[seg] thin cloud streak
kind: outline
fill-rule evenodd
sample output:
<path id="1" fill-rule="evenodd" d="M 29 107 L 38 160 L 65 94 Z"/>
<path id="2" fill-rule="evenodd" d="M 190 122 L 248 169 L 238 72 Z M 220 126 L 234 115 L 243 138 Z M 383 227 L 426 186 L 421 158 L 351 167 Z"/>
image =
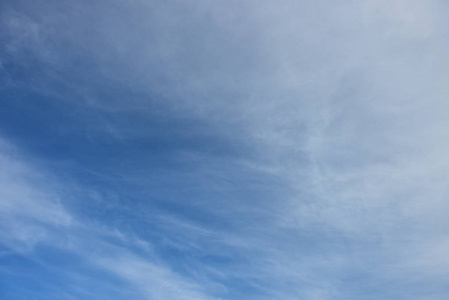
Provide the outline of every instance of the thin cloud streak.
<path id="1" fill-rule="evenodd" d="M 0 151 L 0 159 L 2 167 L 0 175 L 2 179 L 0 212 L 2 216 L 0 224 L 2 229 L 2 247 L 6 247 L 4 260 L 16 253 L 45 264 L 36 252 L 40 252 L 35 248 L 50 247 L 79 256 L 88 262 L 91 268 L 96 268 L 107 271 L 121 279 L 127 281 L 140 290 L 143 295 L 150 299 L 212 299 L 203 295 L 198 286 L 190 283 L 186 279 L 176 275 L 160 262 L 156 263 L 157 258 L 147 243 L 131 236 L 125 236 L 119 232 L 99 227 L 95 224 L 78 219 L 70 214 L 58 199 L 65 197 L 55 192 L 54 183 L 48 181 L 49 177 L 37 171 L 23 160 L 23 156 L 18 149 L 2 139 Z M 146 254 L 143 258 L 123 248 L 120 244 L 142 251 Z M 62 276 L 71 277 L 70 271 L 65 271 Z M 91 294 L 92 299 L 98 299 Z"/>

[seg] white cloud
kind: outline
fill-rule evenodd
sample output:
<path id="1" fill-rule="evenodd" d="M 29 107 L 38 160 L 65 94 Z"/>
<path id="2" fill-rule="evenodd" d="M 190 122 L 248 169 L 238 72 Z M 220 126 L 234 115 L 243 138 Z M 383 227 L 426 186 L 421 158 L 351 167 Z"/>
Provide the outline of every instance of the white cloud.
<path id="1" fill-rule="evenodd" d="M 62 182 L 57 183 L 47 171 L 37 169 L 30 164 L 19 150 L 2 138 L 0 144 L 0 163 L 2 167 L 0 171 L 0 229 L 1 245 L 10 251 L 38 261 L 41 259 L 34 252 L 36 247 L 43 246 L 60 250 L 69 254 L 79 256 L 82 261 L 95 269 L 106 271 L 127 282 L 146 298 L 151 299 L 212 299 L 203 294 L 202 288 L 195 283 L 171 271 L 169 266 L 160 261 L 154 253 L 151 245 L 147 242 L 129 235 L 125 235 L 116 229 L 109 229 L 96 222 L 92 222 L 72 216 L 64 207 L 59 199 L 65 196 L 60 192 L 68 187 L 61 186 Z M 61 276 L 73 277 L 72 270 L 65 270 Z M 132 254 L 133 250 L 144 253 L 140 255 Z M 117 245 L 122 243 L 125 248 Z"/>
<path id="2" fill-rule="evenodd" d="M 445 243 L 442 234 L 431 234 L 448 224 L 446 211 L 449 131 L 447 31 L 446 4 L 440 1 L 355 1 L 268 1 L 176 3 L 134 1 L 96 8 L 86 16 L 92 8 L 74 4 L 75 10 L 62 13 L 68 18 L 49 18 L 43 29 L 50 37 L 38 46 L 53 50 L 52 40 L 62 41 L 76 50 L 67 57 L 85 56 L 97 62 L 108 80 L 165 101 L 179 113 L 200 118 L 250 140 L 258 157 L 243 163 L 255 170 L 268 173 L 288 183 L 294 193 L 274 199 L 280 208 L 271 215 L 273 221 L 260 227 L 249 225 L 234 235 L 204 230 L 168 217 L 164 220 L 177 231 L 190 233 L 185 239 L 179 238 L 185 248 L 201 247 L 192 237 L 217 235 L 223 245 L 249 256 L 254 262 L 249 271 L 240 269 L 224 274 L 218 270 L 209 271 L 223 277 L 280 278 L 305 282 L 307 299 L 328 299 L 343 292 L 338 288 L 339 281 L 355 261 L 352 272 L 369 273 L 373 280 L 390 279 L 406 282 L 416 280 L 408 277 L 410 268 L 434 278 L 446 272 Z M 171 282 L 173 274 L 131 255 L 125 255 L 113 266 L 107 258 L 102 262 L 103 266 L 141 286 L 160 279 L 144 275 L 150 273 L 161 274 L 162 282 Z M 15 185 L 25 185 L 20 165 L 8 168 L 5 174 L 20 174 L 4 188 L 5 197 L 27 199 L 33 194 L 41 198 L 57 199 L 34 189 L 8 188 Z M 51 204 L 28 213 L 38 220 L 54 219 L 58 226 L 70 226 L 70 219 L 57 200 L 44 200 Z M 288 230 L 301 237 L 304 232 L 316 233 L 316 238 L 304 239 L 306 244 L 316 244 L 317 254 L 304 254 L 305 246 L 297 245 L 282 234 Z M 47 232 L 25 228 L 16 234 L 33 243 Z M 117 111 L 128 105 L 146 110 L 146 100 L 127 100 L 113 105 Z M 88 96 L 88 103 L 106 110 L 112 108 L 108 100 Z M 34 39 L 35 25 L 14 29 L 30 32 L 21 36 Z M 302 287 L 290 287 L 289 293 L 282 294 L 285 300 L 301 292 Z M 11 202 L 2 205 L 4 213 L 12 214 L 18 208 Z M 196 286 L 176 282 L 175 290 L 196 290 Z M 213 204 L 198 201 L 197 205 L 214 210 Z M 277 242 L 290 250 L 271 250 Z M 235 200 L 229 211 L 242 211 Z M 107 125 L 111 134 L 120 135 L 113 125 Z M 75 89 L 83 90 L 75 83 L 65 83 Z M 328 247 L 338 249 L 323 250 L 329 235 Z M 200 297 L 194 292 L 185 299 Z M 440 263 L 428 263 L 435 256 Z M 76 25 L 66 30 L 71 22 Z"/>
<path id="3" fill-rule="evenodd" d="M 29 251 L 37 244 L 43 241 L 49 242 L 49 239 L 56 243 L 56 238 L 50 228 L 56 228 L 61 229 L 70 227 L 72 223 L 72 217 L 68 214 L 59 201 L 59 195 L 55 193 L 52 186 L 47 184 L 47 178 L 29 166 L 24 161 L 19 151 L 13 146 L 2 139 L 0 141 L 0 164 L 2 167 L 0 171 L 0 212 L 1 216 L 0 225 L 2 229 L 1 233 L 3 242 L 11 247 L 25 251 Z"/>

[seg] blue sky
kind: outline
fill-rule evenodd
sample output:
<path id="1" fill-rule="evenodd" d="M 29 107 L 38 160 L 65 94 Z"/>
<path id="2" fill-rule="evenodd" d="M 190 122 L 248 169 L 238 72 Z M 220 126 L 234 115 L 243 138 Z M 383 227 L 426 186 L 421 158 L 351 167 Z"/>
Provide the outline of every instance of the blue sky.
<path id="1" fill-rule="evenodd" d="M 131 299 L 155 300 L 300 299 L 311 300 L 392 299 L 433 300 L 448 299 L 449 254 L 449 154 L 449 39 L 449 4 L 440 0 L 296 1 L 190 1 L 128 0 L 124 1 L 16 0 L 0 3 L 0 299 L 5 300 L 38 299 L 72 300 Z"/>

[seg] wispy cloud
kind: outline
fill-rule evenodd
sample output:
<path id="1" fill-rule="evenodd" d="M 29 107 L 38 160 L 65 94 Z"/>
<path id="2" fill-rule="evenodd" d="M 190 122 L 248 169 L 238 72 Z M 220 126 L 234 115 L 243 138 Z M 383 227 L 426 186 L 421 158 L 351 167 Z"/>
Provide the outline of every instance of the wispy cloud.
<path id="1" fill-rule="evenodd" d="M 0 60 L 3 70 L 1 129 L 5 140 L 0 147 L 0 199 L 2 245 L 10 250 L 41 260 L 40 244 L 74 256 L 86 265 L 86 270 L 76 272 L 97 280 L 111 276 L 131 285 L 123 288 L 129 298 L 172 299 L 439 299 L 448 297 L 443 278 L 447 273 L 447 198 L 449 122 L 448 107 L 447 5 L 442 1 L 349 1 L 198 1 L 192 4 L 180 1 L 120 1 L 88 3 L 65 1 L 8 2 L 2 10 Z M 106 284 L 104 291 L 114 291 L 114 284 Z"/>
<path id="2" fill-rule="evenodd" d="M 5 250 L 2 260 L 7 261 L 16 254 L 35 260 L 44 266 L 51 267 L 53 260 L 41 255 L 42 249 L 51 247 L 57 251 L 62 251 L 63 255 L 75 255 L 91 268 L 107 272 L 137 288 L 140 294 L 151 299 L 211 299 L 202 294 L 201 288 L 187 279 L 177 275 L 157 257 L 148 243 L 139 239 L 101 226 L 70 214 L 59 199 L 67 196 L 59 192 L 60 186 L 41 170 L 37 170 L 29 164 L 18 149 L 2 139 L 0 151 L 1 173 L 1 202 L 0 211 L 2 216 L 0 224 L 1 228 L 2 246 Z M 73 270 L 64 270 L 61 274 L 74 284 L 72 277 L 76 275 Z M 4 276 L 8 276 L 8 272 L 16 272 L 6 267 L 3 271 Z M 100 295 L 89 295 L 94 299 L 100 299 Z M 45 287 L 49 283 L 41 282 Z M 86 292 L 76 291 L 82 295 Z M 69 299 L 68 295 L 60 296 Z M 132 252 L 137 251 L 140 255 Z"/>

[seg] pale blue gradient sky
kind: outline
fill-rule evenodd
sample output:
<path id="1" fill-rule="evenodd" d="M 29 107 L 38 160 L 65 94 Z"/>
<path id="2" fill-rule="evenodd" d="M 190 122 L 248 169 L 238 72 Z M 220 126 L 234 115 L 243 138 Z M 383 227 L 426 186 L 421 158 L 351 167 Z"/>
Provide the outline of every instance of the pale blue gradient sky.
<path id="1" fill-rule="evenodd" d="M 449 39 L 449 5 L 444 1 L 395 0 L 343 1 L 124 1 L 14 0 L 0 3 L 0 299 L 5 300 L 35 299 L 82 300 L 112 299 L 179 300 L 271 299 L 340 300 L 354 299 L 435 300 L 448 299 L 449 251 L 449 154 Z"/>

